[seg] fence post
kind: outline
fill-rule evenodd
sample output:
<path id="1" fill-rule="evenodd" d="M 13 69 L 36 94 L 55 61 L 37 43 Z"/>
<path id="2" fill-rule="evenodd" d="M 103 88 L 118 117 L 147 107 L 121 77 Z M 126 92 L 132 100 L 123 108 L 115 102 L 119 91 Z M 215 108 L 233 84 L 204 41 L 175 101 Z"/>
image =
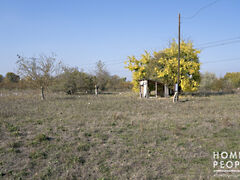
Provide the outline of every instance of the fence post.
<path id="1" fill-rule="evenodd" d="M 43 85 L 42 87 L 41 85 L 41 90 L 42 100 L 45 100 L 44 89 Z"/>
<path id="2" fill-rule="evenodd" d="M 165 83 L 164 85 L 164 97 L 169 97 L 169 89 L 167 85 Z"/>
<path id="3" fill-rule="evenodd" d="M 95 93 L 96 97 L 98 94 L 98 87 L 99 86 L 95 85 Z"/>
<path id="4" fill-rule="evenodd" d="M 142 97 L 142 88 L 140 82 L 139 84 L 139 90 L 140 88 L 139 93 L 141 99 Z"/>

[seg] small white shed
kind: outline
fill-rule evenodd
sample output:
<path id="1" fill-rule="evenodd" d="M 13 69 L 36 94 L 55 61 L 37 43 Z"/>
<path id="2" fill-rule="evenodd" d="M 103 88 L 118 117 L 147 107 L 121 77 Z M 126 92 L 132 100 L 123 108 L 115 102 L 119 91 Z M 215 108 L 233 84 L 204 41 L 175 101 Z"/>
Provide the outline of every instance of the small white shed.
<path id="1" fill-rule="evenodd" d="M 168 86 L 161 83 L 157 81 L 153 80 L 145 79 L 143 79 L 139 81 L 140 95 L 141 98 L 149 98 L 150 96 L 150 92 L 154 90 L 155 92 L 155 97 L 159 97 L 157 96 L 163 97 L 167 97 L 173 93 L 172 89 L 169 89 Z"/>

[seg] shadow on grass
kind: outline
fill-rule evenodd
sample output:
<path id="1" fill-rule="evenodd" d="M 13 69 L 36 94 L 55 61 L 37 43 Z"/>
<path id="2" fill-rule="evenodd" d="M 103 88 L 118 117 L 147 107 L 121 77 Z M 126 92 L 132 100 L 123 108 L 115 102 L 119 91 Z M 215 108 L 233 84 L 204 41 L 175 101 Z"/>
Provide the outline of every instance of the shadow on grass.
<path id="1" fill-rule="evenodd" d="M 71 94 L 65 94 L 61 96 L 55 97 L 54 97 L 51 99 L 58 100 L 77 100 L 81 97 L 88 97 L 86 98 L 91 97 L 105 96 L 110 95 L 118 95 L 121 93 L 117 92 L 102 92 L 97 95 L 97 96 L 93 93 L 86 93 L 78 92 L 74 94 L 69 95 Z"/>
<path id="2" fill-rule="evenodd" d="M 68 96 L 60 97 L 56 97 L 53 99 L 58 100 L 73 100 L 77 99 L 77 96 L 75 95 L 70 95 Z"/>
<path id="3" fill-rule="evenodd" d="M 203 91 L 205 92 L 200 92 L 186 93 L 181 94 L 184 95 L 189 95 L 197 97 L 207 97 L 211 96 L 222 95 L 235 94 L 235 92 L 233 91 L 227 91 L 217 92 L 213 92 Z"/>
<path id="4" fill-rule="evenodd" d="M 190 101 L 189 99 L 182 99 L 184 100 L 180 99 L 179 100 L 180 103 L 184 103 Z"/>

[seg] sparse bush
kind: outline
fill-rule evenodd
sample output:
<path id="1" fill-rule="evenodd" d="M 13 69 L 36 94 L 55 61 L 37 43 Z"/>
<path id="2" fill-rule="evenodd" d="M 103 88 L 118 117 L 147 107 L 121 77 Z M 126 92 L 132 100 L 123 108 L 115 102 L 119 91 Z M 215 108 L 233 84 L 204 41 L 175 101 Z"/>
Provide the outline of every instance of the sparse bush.
<path id="1" fill-rule="evenodd" d="M 106 85 L 106 89 L 109 90 L 117 91 L 130 90 L 132 89 L 132 84 L 131 82 L 127 82 L 126 79 L 127 78 L 120 78 L 119 76 L 115 75 L 114 75 L 110 77 L 108 83 Z"/>
<path id="2" fill-rule="evenodd" d="M 236 88 L 240 87 L 240 72 L 233 72 L 231 73 L 226 73 L 224 77 L 225 80 L 228 80 L 226 81 L 234 87 L 232 88 Z"/>
<path id="3" fill-rule="evenodd" d="M 20 79 L 20 76 L 19 76 L 12 72 L 8 72 L 6 75 L 6 81 L 8 81 L 14 83 L 18 83 Z"/>
<path id="4" fill-rule="evenodd" d="M 10 89 L 14 89 L 19 88 L 20 82 L 21 82 L 20 78 L 21 77 L 15 74 L 16 73 L 8 72 L 5 77 L 5 79 L 1 74 L 0 77 L 0 86 L 1 88 Z"/>
<path id="5" fill-rule="evenodd" d="M 216 75 L 213 73 L 206 72 L 203 74 L 201 74 L 201 79 L 200 86 L 199 90 L 202 91 L 208 91 L 213 90 L 213 85 L 217 79 Z"/>
<path id="6" fill-rule="evenodd" d="M 63 73 L 57 77 L 56 78 L 54 86 L 52 88 L 57 91 L 63 91 L 67 93 L 68 94 L 73 94 L 77 92 L 77 91 L 84 92 L 89 92 L 93 91 L 94 87 L 94 78 L 93 76 L 82 71 L 80 71 L 76 68 L 71 68 L 65 67 Z"/>
<path id="7" fill-rule="evenodd" d="M 225 74 L 224 78 L 217 78 L 215 74 L 213 73 L 205 72 L 207 73 L 201 74 L 201 76 L 200 91 L 229 91 L 233 90 L 234 87 L 233 82 L 230 77 L 229 79 L 228 77 L 230 75 L 226 76 Z"/>
<path id="8" fill-rule="evenodd" d="M 4 78 L 3 75 L 0 74 L 0 84 L 2 82 Z"/>

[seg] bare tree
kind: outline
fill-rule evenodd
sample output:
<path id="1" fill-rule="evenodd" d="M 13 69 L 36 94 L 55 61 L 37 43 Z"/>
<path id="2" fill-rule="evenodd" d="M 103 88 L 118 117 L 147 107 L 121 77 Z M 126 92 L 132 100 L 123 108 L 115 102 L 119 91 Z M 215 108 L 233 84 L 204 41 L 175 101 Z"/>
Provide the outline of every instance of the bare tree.
<path id="1" fill-rule="evenodd" d="M 96 63 L 95 72 L 96 80 L 96 84 L 99 88 L 101 90 L 105 90 L 108 82 L 109 82 L 111 76 L 110 75 L 106 68 L 104 63 L 101 60 Z"/>
<path id="2" fill-rule="evenodd" d="M 62 63 L 61 62 L 56 60 L 56 55 L 53 54 L 49 56 L 45 55 L 41 55 L 38 57 L 32 57 L 28 58 L 18 55 L 17 54 L 18 59 L 16 63 L 18 67 L 18 73 L 30 83 L 35 87 L 41 88 L 41 93 L 43 101 L 45 98 L 44 89 L 48 87 L 52 82 L 54 76 L 61 72 Z"/>

